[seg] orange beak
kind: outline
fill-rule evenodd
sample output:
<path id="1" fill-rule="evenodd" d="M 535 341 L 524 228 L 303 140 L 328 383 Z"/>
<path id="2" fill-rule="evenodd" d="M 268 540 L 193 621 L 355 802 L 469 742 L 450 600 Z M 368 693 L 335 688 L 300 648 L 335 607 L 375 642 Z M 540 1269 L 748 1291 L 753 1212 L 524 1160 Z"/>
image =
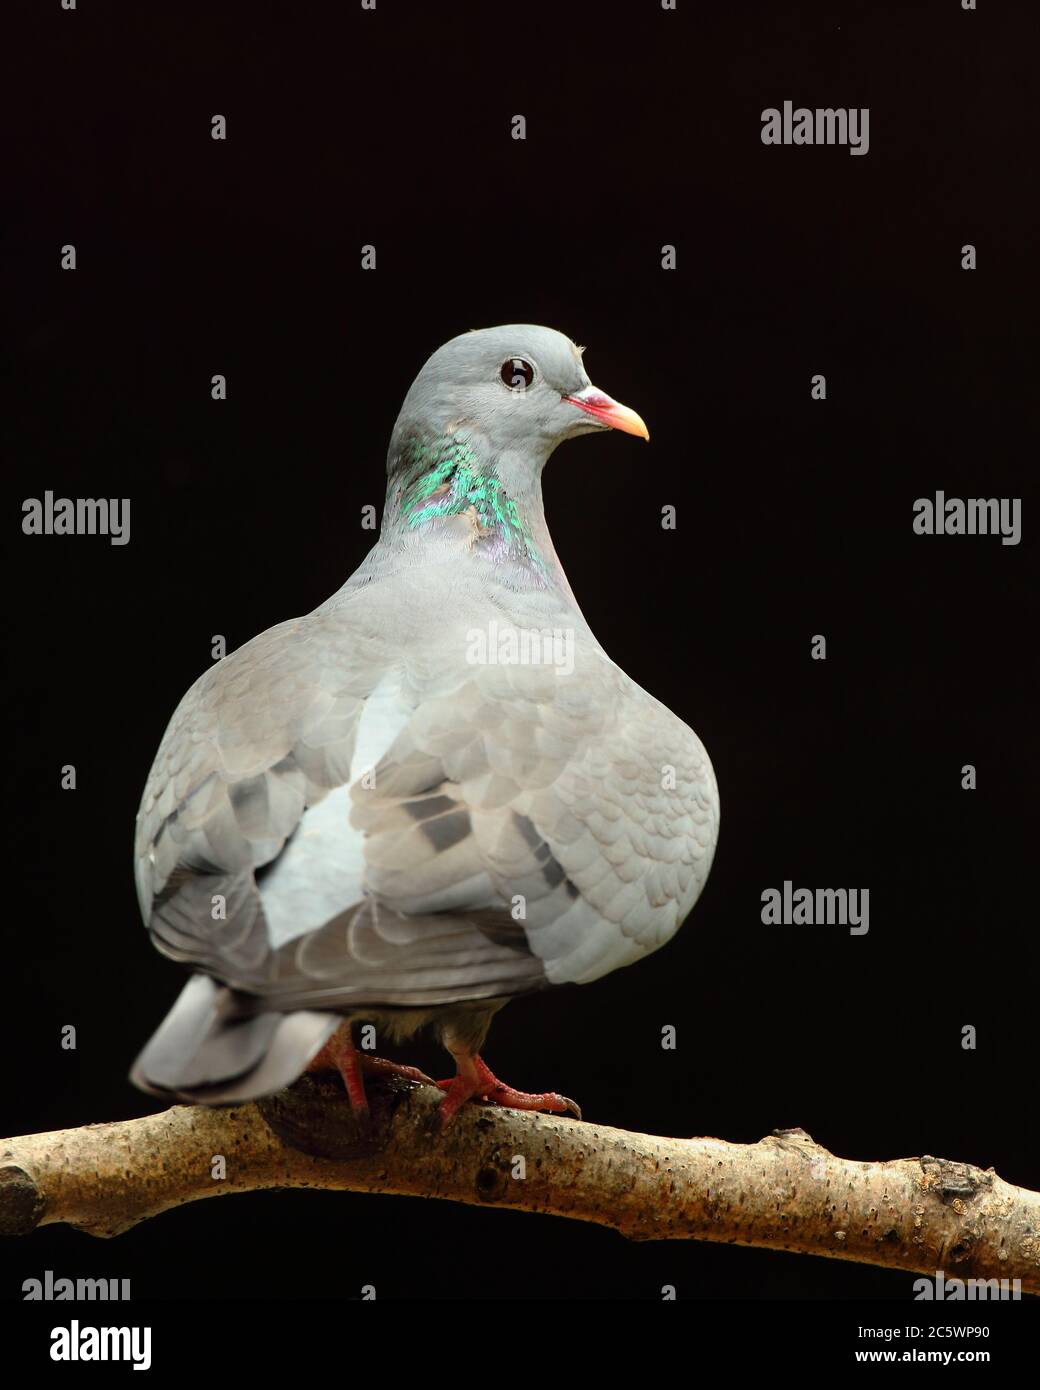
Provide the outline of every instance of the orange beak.
<path id="1" fill-rule="evenodd" d="M 563 400 L 572 404 L 608 426 L 649 440 L 649 432 L 643 420 L 636 412 L 614 400 L 603 392 L 591 385 L 580 392 L 563 396 Z"/>

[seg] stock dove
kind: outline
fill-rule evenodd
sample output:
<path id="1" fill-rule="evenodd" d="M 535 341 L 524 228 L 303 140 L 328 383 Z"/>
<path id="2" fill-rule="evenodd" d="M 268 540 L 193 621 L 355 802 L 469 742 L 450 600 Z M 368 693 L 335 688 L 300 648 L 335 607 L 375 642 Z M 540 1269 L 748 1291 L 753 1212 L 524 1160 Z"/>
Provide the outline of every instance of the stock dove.
<path id="1" fill-rule="evenodd" d="M 391 1070 L 424 1081 L 423 1073 L 355 1050 L 351 1021 L 373 1021 L 381 1037 L 397 1042 L 430 1023 L 457 1065 L 440 1108 L 442 1125 L 471 1097 L 522 1108 L 580 1112 L 563 1095 L 519 1093 L 497 1080 L 479 1056 L 492 1016 L 508 999 L 553 985 L 587 983 L 649 954 L 672 938 L 704 887 L 718 838 L 719 801 L 713 769 L 698 736 L 609 660 L 583 618 L 550 539 L 541 498 L 542 467 L 560 442 L 607 427 L 649 438 L 641 418 L 589 384 L 579 347 L 544 326 L 512 325 L 462 334 L 431 355 L 406 396 L 388 448 L 386 504 L 379 541 L 343 587 L 311 614 L 272 627 L 214 665 L 195 682 L 173 715 L 150 771 L 136 823 L 135 862 L 141 911 L 157 949 L 194 970 L 172 1009 L 137 1059 L 130 1077 L 142 1090 L 213 1105 L 246 1101 L 282 1089 L 306 1070 L 337 1068 L 356 1111 L 366 1111 L 363 1071 Z"/>

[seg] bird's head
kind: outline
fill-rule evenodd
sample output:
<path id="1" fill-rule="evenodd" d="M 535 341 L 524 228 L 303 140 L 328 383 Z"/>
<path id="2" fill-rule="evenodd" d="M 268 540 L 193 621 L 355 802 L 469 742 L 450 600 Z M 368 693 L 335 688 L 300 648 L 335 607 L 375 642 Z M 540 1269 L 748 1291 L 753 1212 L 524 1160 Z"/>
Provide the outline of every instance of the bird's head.
<path id="1" fill-rule="evenodd" d="M 592 385 L 582 363 L 582 350 L 563 334 L 543 326 L 519 324 L 472 331 L 455 337 L 432 354 L 416 377 L 403 404 L 393 436 L 397 445 L 408 436 L 465 438 L 484 459 L 515 486 L 535 481 L 542 465 L 559 443 L 585 433 L 613 428 L 649 439 L 647 427 L 639 416 Z M 391 468 L 396 454 L 391 444 Z"/>

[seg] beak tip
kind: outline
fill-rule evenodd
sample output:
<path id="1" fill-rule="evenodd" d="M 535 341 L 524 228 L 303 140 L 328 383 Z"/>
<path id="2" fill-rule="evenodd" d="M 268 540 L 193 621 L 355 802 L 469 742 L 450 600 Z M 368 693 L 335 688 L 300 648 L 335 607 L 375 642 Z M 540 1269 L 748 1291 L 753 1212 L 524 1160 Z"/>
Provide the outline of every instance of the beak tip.
<path id="1" fill-rule="evenodd" d="M 564 396 L 563 399 L 585 411 L 602 424 L 610 428 L 641 437 L 649 442 L 649 432 L 642 418 L 634 411 L 591 386 L 579 393 Z"/>

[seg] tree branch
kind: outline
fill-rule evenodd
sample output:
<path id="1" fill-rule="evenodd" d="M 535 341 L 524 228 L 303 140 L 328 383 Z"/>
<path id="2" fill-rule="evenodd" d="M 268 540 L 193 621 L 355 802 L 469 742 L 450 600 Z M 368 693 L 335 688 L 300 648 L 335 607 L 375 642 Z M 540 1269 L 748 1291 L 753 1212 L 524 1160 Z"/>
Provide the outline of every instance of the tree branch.
<path id="1" fill-rule="evenodd" d="M 1040 1194 L 1006 1184 L 993 1172 L 926 1156 L 873 1163 L 838 1159 L 800 1130 L 779 1131 L 752 1145 L 636 1134 L 555 1117 L 475 1105 L 466 1106 L 443 1135 L 434 1128 L 439 1093 L 389 1077 L 368 1081 L 373 1117 L 365 1129 L 356 1124 L 336 1079 L 306 1075 L 289 1090 L 259 1103 L 224 1109 L 178 1106 L 152 1116 L 0 1141 L 0 1234 L 23 1235 L 39 1226 L 63 1221 L 95 1236 L 114 1236 L 161 1212 L 206 1197 L 275 1188 L 312 1188 L 404 1194 L 559 1215 L 611 1227 L 632 1240 L 691 1238 L 807 1253 L 947 1277 L 1021 1280 L 1022 1291 L 1040 1294 Z"/>

